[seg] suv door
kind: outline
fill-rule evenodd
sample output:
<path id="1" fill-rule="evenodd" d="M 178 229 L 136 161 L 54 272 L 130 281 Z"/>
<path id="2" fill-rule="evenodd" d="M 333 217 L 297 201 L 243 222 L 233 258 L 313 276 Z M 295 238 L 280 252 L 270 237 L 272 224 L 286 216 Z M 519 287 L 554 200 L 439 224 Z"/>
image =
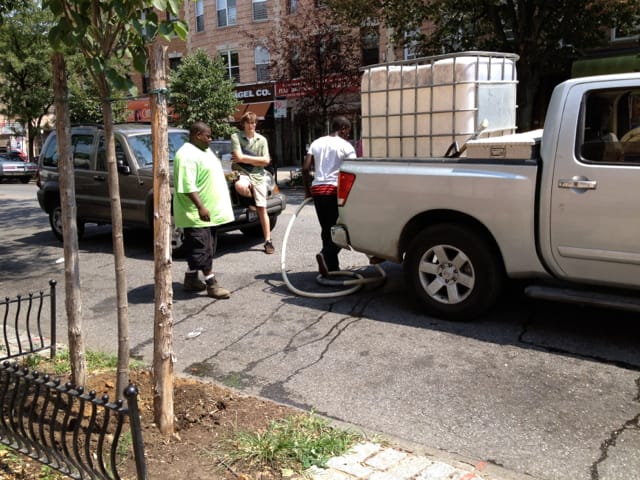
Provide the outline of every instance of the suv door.
<path id="1" fill-rule="evenodd" d="M 94 158 L 96 136 L 94 131 L 79 132 L 72 133 L 71 140 L 73 155 L 73 159 L 75 183 L 75 194 L 77 209 L 77 218 L 83 219 L 92 217 L 95 200 L 95 188 L 96 182 L 94 168 L 95 156 Z"/>

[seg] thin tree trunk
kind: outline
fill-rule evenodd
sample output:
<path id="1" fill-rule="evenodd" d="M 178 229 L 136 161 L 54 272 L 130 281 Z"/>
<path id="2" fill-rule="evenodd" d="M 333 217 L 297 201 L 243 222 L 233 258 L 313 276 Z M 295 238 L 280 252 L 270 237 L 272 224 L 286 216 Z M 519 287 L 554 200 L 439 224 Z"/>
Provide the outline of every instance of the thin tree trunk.
<path id="1" fill-rule="evenodd" d="M 122 213 L 119 186 L 119 179 L 115 154 L 115 141 L 113 131 L 113 116 L 111 104 L 109 100 L 110 91 L 105 75 L 101 74 L 98 79 L 104 125 L 104 136 L 107 164 L 109 192 L 111 209 L 112 243 L 114 258 L 117 310 L 118 340 L 118 355 L 117 378 L 116 386 L 118 399 L 124 400 L 124 390 L 129 381 L 129 326 L 126 271 L 125 266 L 125 254 L 123 236 Z"/>
<path id="2" fill-rule="evenodd" d="M 173 350 L 172 283 L 171 264 L 171 211 L 170 172 L 168 154 L 168 123 L 166 89 L 166 76 L 165 65 L 167 48 L 156 41 L 150 48 L 149 55 L 151 85 L 152 89 L 151 104 L 153 143 L 154 241 L 155 285 L 154 342 L 154 358 L 153 362 L 154 380 L 154 419 L 161 433 L 169 435 L 174 432 L 173 382 L 174 355 Z"/>
<path id="3" fill-rule="evenodd" d="M 56 128 L 59 165 L 60 203 L 63 221 L 63 237 L 65 268 L 65 304 L 67 317 L 69 350 L 70 354 L 72 383 L 83 387 L 86 383 L 86 373 L 85 342 L 82 324 L 82 309 L 79 268 L 77 225 L 76 220 L 75 188 L 71 141 L 71 131 L 68 104 L 68 92 L 65 61 L 63 54 L 54 52 L 52 56 L 52 64 L 56 119 Z"/>

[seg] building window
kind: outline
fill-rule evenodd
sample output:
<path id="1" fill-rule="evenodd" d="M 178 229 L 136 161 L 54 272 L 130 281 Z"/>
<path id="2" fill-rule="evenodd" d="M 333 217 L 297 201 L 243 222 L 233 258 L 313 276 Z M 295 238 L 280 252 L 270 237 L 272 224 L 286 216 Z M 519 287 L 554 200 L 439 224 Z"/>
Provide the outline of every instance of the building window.
<path id="1" fill-rule="evenodd" d="M 376 27 L 363 27 L 360 32 L 362 63 L 363 66 L 365 66 L 379 63 L 379 35 Z"/>
<path id="2" fill-rule="evenodd" d="M 203 0 L 197 0 L 196 3 L 195 14 L 196 12 L 196 32 L 200 32 L 204 31 L 204 4 Z"/>
<path id="3" fill-rule="evenodd" d="M 287 13 L 290 14 L 294 14 L 297 12 L 298 6 L 298 0 L 288 0 L 287 5 Z"/>
<path id="4" fill-rule="evenodd" d="M 267 6 L 267 0 L 253 0 L 253 21 L 260 21 L 268 19 Z"/>
<path id="5" fill-rule="evenodd" d="M 270 57 L 269 50 L 262 46 L 258 46 L 255 50 L 256 79 L 257 82 L 266 82 L 270 80 L 270 73 L 269 69 L 270 65 Z"/>
<path id="6" fill-rule="evenodd" d="M 237 13 L 236 8 L 236 0 L 217 0 L 217 21 L 218 27 L 222 27 L 234 25 L 236 24 Z"/>
<path id="7" fill-rule="evenodd" d="M 404 32 L 405 44 L 403 54 L 405 60 L 411 60 L 419 57 L 417 53 L 418 45 L 417 36 L 421 32 L 417 31 Z"/>
<path id="8" fill-rule="evenodd" d="M 239 82 L 240 80 L 240 76 L 239 57 L 238 52 L 232 51 L 225 51 L 221 52 L 221 56 L 225 65 L 227 69 L 227 78 Z"/>
<path id="9" fill-rule="evenodd" d="M 169 67 L 170 71 L 176 71 L 180 65 L 182 60 L 182 57 L 178 56 L 176 57 L 170 57 L 169 60 Z"/>
<path id="10" fill-rule="evenodd" d="M 150 78 L 148 72 L 145 72 L 142 76 L 142 93 L 148 93 L 150 89 Z"/>

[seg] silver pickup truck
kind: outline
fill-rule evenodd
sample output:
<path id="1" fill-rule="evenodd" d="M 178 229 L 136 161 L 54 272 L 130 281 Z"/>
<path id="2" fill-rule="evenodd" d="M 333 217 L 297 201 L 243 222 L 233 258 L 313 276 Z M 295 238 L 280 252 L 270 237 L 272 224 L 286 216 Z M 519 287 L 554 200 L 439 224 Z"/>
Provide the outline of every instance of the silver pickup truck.
<path id="1" fill-rule="evenodd" d="M 341 168 L 338 199 L 340 215 L 331 235 L 335 244 L 403 265 L 407 285 L 428 314 L 461 321 L 482 314 L 496 302 L 507 279 L 526 279 L 526 293 L 535 297 L 617 307 L 640 311 L 640 124 L 640 73 L 570 79 L 556 87 L 549 104 L 543 130 L 470 140 L 462 150 L 453 144 L 446 157 L 375 158 L 375 147 L 371 149 L 372 157 L 346 161 Z"/>

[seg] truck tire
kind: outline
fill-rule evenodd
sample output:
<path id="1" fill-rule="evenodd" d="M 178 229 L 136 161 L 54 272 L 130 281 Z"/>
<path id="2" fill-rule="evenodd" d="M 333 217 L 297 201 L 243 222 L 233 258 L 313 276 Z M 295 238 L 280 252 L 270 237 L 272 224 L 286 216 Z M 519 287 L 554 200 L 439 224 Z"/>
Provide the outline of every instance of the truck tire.
<path id="1" fill-rule="evenodd" d="M 404 263 L 405 280 L 421 304 L 428 313 L 441 318 L 458 321 L 471 320 L 483 313 L 494 304 L 501 291 L 503 280 L 503 269 L 501 263 L 489 242 L 480 234 L 472 228 L 454 224 L 440 224 L 429 227 L 418 235 L 410 244 Z"/>
<path id="2" fill-rule="evenodd" d="M 54 235 L 59 241 L 63 241 L 62 224 L 62 214 L 60 205 L 56 205 L 49 213 L 49 219 L 51 228 Z M 77 233 L 78 239 L 81 239 L 84 233 L 84 228 L 85 226 L 83 222 L 77 221 Z"/>

